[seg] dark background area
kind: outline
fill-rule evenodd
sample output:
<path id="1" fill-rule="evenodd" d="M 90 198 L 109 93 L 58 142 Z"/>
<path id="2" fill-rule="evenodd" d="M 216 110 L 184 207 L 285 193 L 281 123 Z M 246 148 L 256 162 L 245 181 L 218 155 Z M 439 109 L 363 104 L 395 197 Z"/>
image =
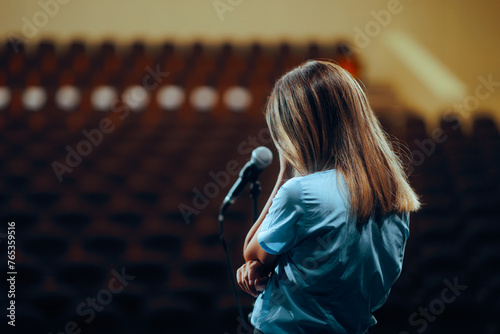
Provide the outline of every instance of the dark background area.
<path id="1" fill-rule="evenodd" d="M 91 46 L 76 40 L 62 52 L 50 41 L 41 42 L 34 52 L 13 52 L 6 43 L 1 52 L 0 86 L 10 87 L 12 99 L 0 113 L 0 218 L 3 234 L 9 221 L 16 222 L 16 333 L 62 332 L 71 321 L 85 333 L 241 333 L 218 233 L 217 216 L 219 205 L 236 178 L 233 174 L 227 185 L 209 188 L 214 181 L 210 173 L 227 172 L 227 162 L 234 160 L 239 168 L 249 159 L 252 148 L 263 145 L 274 149 L 265 132 L 262 107 L 275 79 L 288 69 L 309 58 L 333 57 L 354 71 L 360 70 L 354 58 L 340 58 L 335 44 L 321 47 L 315 44 L 293 50 L 286 43 L 270 49 L 255 44 L 246 47 L 193 45 L 182 48 L 167 42 L 152 52 L 140 41 L 118 52 L 112 41 Z M 411 231 L 402 275 L 396 283 L 386 304 L 375 313 L 379 323 L 370 333 L 500 333 L 500 231 L 499 218 L 500 136 L 495 122 L 490 117 L 475 117 L 472 132 L 465 134 L 456 118 L 443 118 L 440 125 L 447 139 L 438 144 L 428 133 L 429 127 L 422 118 L 409 111 L 403 112 L 404 126 L 395 125 L 385 110 L 376 109 L 387 131 L 408 147 L 410 181 L 424 203 L 422 210 L 411 216 Z M 220 99 L 209 112 L 198 112 L 188 99 L 176 110 L 164 110 L 154 99 L 162 85 L 177 85 L 185 90 L 187 98 L 197 87 L 207 85 L 215 88 L 219 96 L 231 86 L 243 86 L 250 92 L 254 102 L 243 112 L 234 112 Z M 122 112 L 94 110 L 90 95 L 100 84 L 115 87 L 119 96 L 129 85 L 141 85 L 149 67 L 157 66 L 169 74 L 155 89 L 148 91 L 150 102 L 144 110 L 131 112 L 121 119 Z M 226 214 L 225 232 L 236 270 L 243 262 L 241 253 L 243 240 L 252 222 L 252 203 L 246 192 Z M 74 149 L 86 138 L 82 130 L 98 129 L 105 117 L 115 126 L 90 153 L 59 182 L 53 167 L 54 161 L 64 165 L 69 146 Z M 56 90 L 63 85 L 74 85 L 81 90 L 82 98 L 75 110 L 63 111 L 55 101 Z M 26 110 L 22 101 L 23 92 L 30 86 L 41 86 L 47 91 L 47 101 L 39 111 Z M 273 186 L 278 168 L 276 161 L 260 175 L 263 191 L 260 201 L 261 208 Z M 123 271 L 134 277 L 118 292 L 109 292 L 118 286 L 115 273 Z M 92 321 L 88 297 L 104 301 Z M 180 209 L 182 203 L 200 212 L 190 216 L 188 225 Z M 250 313 L 253 299 L 241 292 L 240 297 L 245 311 Z M 443 293 L 444 289 L 457 282 L 461 286 L 455 293 Z M 2 284 L 1 308 L 5 311 L 7 287 Z M 5 234 L 0 243 L 1 254 L 7 253 Z M 2 317 L 1 332 L 13 332 Z M 2 254 L 2 277 L 8 271 Z M 199 191 L 209 199 L 200 200 Z M 238 149 L 243 142 L 245 150 Z"/>

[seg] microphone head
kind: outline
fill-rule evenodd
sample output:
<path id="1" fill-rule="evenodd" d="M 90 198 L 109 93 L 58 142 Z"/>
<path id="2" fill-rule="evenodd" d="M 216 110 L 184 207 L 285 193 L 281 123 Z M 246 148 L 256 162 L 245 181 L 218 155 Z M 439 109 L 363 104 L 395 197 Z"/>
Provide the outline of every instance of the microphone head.
<path id="1" fill-rule="evenodd" d="M 252 151 L 250 162 L 255 165 L 258 169 L 262 169 L 270 165 L 272 161 L 273 157 L 271 150 L 264 146 L 260 146 Z"/>

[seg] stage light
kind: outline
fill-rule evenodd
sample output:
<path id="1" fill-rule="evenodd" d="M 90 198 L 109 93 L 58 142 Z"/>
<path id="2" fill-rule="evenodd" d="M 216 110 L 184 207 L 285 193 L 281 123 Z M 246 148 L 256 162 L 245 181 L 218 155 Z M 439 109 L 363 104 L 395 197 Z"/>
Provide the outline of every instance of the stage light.
<path id="1" fill-rule="evenodd" d="M 56 103 L 59 108 L 65 111 L 71 111 L 77 108 L 80 102 L 81 98 L 81 94 L 79 89 L 73 86 L 67 85 L 62 86 L 57 90 L 55 98 Z"/>
<path id="2" fill-rule="evenodd" d="M 178 86 L 174 85 L 167 85 L 169 86 L 164 86 L 160 88 L 156 96 L 157 102 L 163 109 L 168 110 L 175 110 L 179 108 L 184 102 L 186 98 L 185 94 L 184 89 Z"/>
<path id="3" fill-rule="evenodd" d="M 11 100 L 11 92 L 9 88 L 7 87 L 0 87 L 0 109 L 2 109 L 6 108 L 9 104 Z"/>
<path id="4" fill-rule="evenodd" d="M 190 96 L 190 101 L 191 103 L 197 111 L 201 111 L 203 112 L 210 111 L 218 101 L 218 97 L 217 92 L 213 87 L 205 86 L 194 89 Z"/>
<path id="5" fill-rule="evenodd" d="M 230 88 L 224 93 L 223 100 L 227 107 L 232 111 L 241 112 L 247 109 L 250 105 L 252 101 L 251 95 L 247 89 L 243 87 L 235 86 Z"/>
<path id="6" fill-rule="evenodd" d="M 32 86 L 25 89 L 22 96 L 22 103 L 25 109 L 31 111 L 39 111 L 45 104 L 47 100 L 47 95 L 45 91 L 42 87 L 36 86 Z"/>
<path id="7" fill-rule="evenodd" d="M 145 109 L 149 103 L 149 95 L 144 87 L 137 85 L 133 85 L 135 86 L 130 86 L 126 88 L 122 95 L 122 100 L 132 111 L 136 112 L 141 111 Z"/>
<path id="8" fill-rule="evenodd" d="M 114 104 L 118 102 L 117 99 L 117 94 L 116 89 L 110 86 L 98 86 L 92 93 L 91 97 L 91 101 L 93 108 L 99 111 L 107 111 L 111 109 Z"/>

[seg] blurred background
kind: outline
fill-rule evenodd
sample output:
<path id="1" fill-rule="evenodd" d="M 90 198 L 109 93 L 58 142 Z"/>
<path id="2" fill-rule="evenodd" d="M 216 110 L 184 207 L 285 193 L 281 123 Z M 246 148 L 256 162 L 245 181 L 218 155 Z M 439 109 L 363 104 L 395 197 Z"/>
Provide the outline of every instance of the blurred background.
<path id="1" fill-rule="evenodd" d="M 0 3 L 0 173 L 0 240 L 2 277 L 7 276 L 7 222 L 15 222 L 16 244 L 16 329 L 1 321 L 2 332 L 97 333 L 243 333 L 218 235 L 217 209 L 254 148 L 263 145 L 274 150 L 263 118 L 263 106 L 276 78 L 307 59 L 332 58 L 362 82 L 375 112 L 406 160 L 411 182 L 424 203 L 423 210 L 413 215 L 403 271 L 384 306 L 374 314 L 379 322 L 369 333 L 500 333 L 500 168 L 500 84 L 499 3 L 495 1 L 438 0 L 308 1 L 191 0 L 187 1 L 87 0 L 20 0 Z M 225 232 L 235 269 L 243 263 L 241 251 L 245 235 L 252 223 L 252 202 L 246 191 L 226 213 Z M 261 174 L 262 206 L 273 187 L 278 168 L 276 161 Z M 7 309 L 9 285 L 1 284 L 1 309 Z M 245 314 L 251 311 L 253 298 L 239 293 Z"/>

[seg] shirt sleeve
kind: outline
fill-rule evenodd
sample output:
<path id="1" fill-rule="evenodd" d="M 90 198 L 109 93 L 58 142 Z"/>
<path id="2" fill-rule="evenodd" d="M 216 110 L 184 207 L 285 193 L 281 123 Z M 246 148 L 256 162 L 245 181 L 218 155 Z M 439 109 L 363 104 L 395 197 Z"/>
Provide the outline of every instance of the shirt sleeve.
<path id="1" fill-rule="evenodd" d="M 300 181 L 295 178 L 288 181 L 280 188 L 272 202 L 271 206 L 268 213 L 264 219 L 260 228 L 257 238 L 260 246 L 267 252 L 274 255 L 283 254 L 295 246 L 301 239 L 302 231 L 300 221 L 304 216 L 304 212 L 302 202 L 302 193 Z"/>

